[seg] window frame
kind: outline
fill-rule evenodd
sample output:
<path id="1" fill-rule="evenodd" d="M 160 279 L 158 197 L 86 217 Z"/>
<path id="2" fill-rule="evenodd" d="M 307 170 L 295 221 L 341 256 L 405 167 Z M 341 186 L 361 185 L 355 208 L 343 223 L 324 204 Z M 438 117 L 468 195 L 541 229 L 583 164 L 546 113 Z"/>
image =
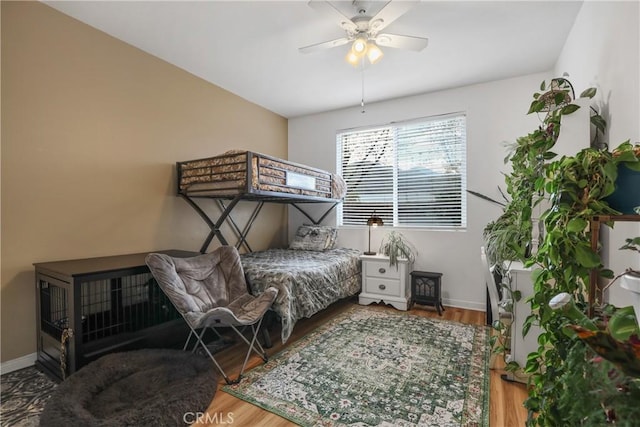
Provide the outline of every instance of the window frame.
<path id="1" fill-rule="evenodd" d="M 343 175 L 343 135 L 351 133 L 364 133 L 389 128 L 392 139 L 393 148 L 396 152 L 399 143 L 397 136 L 398 129 L 405 127 L 416 126 L 430 122 L 444 121 L 453 118 L 462 118 L 463 122 L 461 126 L 462 136 L 462 145 L 457 158 L 459 162 L 460 188 L 459 198 L 460 220 L 460 224 L 432 224 L 400 223 L 398 208 L 400 195 L 398 189 L 398 154 L 394 154 L 393 173 L 393 191 L 392 210 L 393 224 L 385 222 L 385 226 L 392 226 L 397 228 L 427 230 L 450 231 L 464 231 L 468 228 L 467 207 L 467 155 L 468 151 L 467 122 L 468 115 L 465 111 L 458 111 L 449 113 L 427 116 L 401 121 L 396 121 L 381 125 L 374 125 L 337 130 L 336 135 L 336 169 L 339 175 Z M 366 220 L 361 224 L 344 224 L 344 202 L 337 207 L 337 224 L 341 227 L 357 227 L 366 226 Z M 449 217 L 452 221 L 455 217 Z M 457 192 L 451 194 L 456 196 Z"/>

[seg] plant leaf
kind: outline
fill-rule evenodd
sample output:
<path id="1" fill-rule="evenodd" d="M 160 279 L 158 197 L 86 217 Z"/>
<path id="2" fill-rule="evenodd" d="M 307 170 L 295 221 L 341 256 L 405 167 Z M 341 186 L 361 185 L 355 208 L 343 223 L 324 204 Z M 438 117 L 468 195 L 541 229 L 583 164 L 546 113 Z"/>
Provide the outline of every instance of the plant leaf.
<path id="1" fill-rule="evenodd" d="M 576 111 L 580 108 L 580 106 L 576 104 L 571 104 L 567 105 L 561 109 L 561 114 L 565 115 L 570 114 Z"/>
<path id="2" fill-rule="evenodd" d="M 594 268 L 599 266 L 601 262 L 600 257 L 595 253 L 587 246 L 583 245 L 577 245 L 576 248 L 576 259 L 581 266 L 588 268 Z"/>
<path id="3" fill-rule="evenodd" d="M 614 273 L 612 270 L 608 269 L 602 269 L 600 272 L 600 276 L 604 278 L 612 279 L 614 277 Z"/>
<path id="4" fill-rule="evenodd" d="M 606 122 L 603 117 L 598 114 L 591 116 L 590 121 L 597 129 L 603 133 L 605 133 L 604 132 L 606 128 Z"/>
<path id="5" fill-rule="evenodd" d="M 636 162 L 638 161 L 635 155 L 632 151 L 621 151 L 617 157 L 615 157 L 615 158 L 618 163 L 623 162 Z"/>
<path id="6" fill-rule="evenodd" d="M 628 168 L 634 171 L 640 172 L 640 162 L 625 162 L 624 165 Z"/>
<path id="7" fill-rule="evenodd" d="M 629 306 L 618 309 L 611 317 L 607 326 L 612 336 L 619 341 L 627 341 L 632 334 L 640 335 L 640 330 L 637 322 L 633 306 Z"/>
<path id="8" fill-rule="evenodd" d="M 615 180 L 617 176 L 617 167 L 615 163 L 611 162 L 608 162 L 604 164 L 603 171 L 606 177 L 611 181 L 615 181 Z"/>
<path id="9" fill-rule="evenodd" d="M 560 105 L 564 103 L 565 101 L 565 97 L 566 91 L 560 91 L 554 95 L 554 102 L 556 105 Z"/>
<path id="10" fill-rule="evenodd" d="M 595 95 L 597 90 L 593 87 L 586 89 L 580 94 L 580 98 L 593 98 Z"/>
<path id="11" fill-rule="evenodd" d="M 568 231 L 571 232 L 581 232 L 587 227 L 588 223 L 587 221 L 581 218 L 573 218 L 568 222 L 567 227 Z"/>
<path id="12" fill-rule="evenodd" d="M 544 108 L 546 104 L 543 100 L 536 100 L 531 103 L 531 104 L 530 108 L 527 114 L 530 114 L 534 112 L 539 112 Z"/>

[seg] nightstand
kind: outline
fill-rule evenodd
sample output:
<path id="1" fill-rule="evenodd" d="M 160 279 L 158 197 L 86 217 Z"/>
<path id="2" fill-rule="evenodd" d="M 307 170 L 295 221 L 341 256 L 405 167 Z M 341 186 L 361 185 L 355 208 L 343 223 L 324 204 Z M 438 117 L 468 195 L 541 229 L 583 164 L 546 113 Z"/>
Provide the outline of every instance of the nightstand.
<path id="1" fill-rule="evenodd" d="M 405 259 L 398 260 L 397 265 L 389 266 L 389 257 L 382 255 L 363 255 L 360 257 L 362 264 L 362 291 L 359 297 L 359 304 L 366 305 L 376 302 L 383 302 L 391 305 L 399 310 L 409 310 L 411 296 L 410 291 L 410 272 L 412 269 L 412 263 Z"/>

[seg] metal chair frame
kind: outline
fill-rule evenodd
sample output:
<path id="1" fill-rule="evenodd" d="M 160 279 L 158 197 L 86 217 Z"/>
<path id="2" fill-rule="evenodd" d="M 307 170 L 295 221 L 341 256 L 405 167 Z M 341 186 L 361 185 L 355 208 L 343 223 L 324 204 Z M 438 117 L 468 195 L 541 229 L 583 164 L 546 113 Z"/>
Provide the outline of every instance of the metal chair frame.
<path id="1" fill-rule="evenodd" d="M 190 328 L 190 332 L 184 345 L 183 351 L 188 351 L 189 343 L 193 335 L 197 339 L 191 350 L 192 354 L 196 351 L 200 345 L 221 373 L 228 384 L 236 384 L 240 382 L 250 356 L 253 350 L 261 357 L 265 363 L 268 361 L 268 355 L 257 339 L 257 337 L 264 315 L 256 324 L 250 325 L 252 333 L 251 341 L 248 340 L 240 330 L 233 325 L 220 325 L 220 327 L 231 327 L 236 333 L 249 347 L 242 366 L 237 378 L 233 380 L 227 375 L 202 339 L 207 329 L 212 330 L 221 340 L 222 337 L 215 327 L 209 326 L 202 327 L 199 335 L 196 330 L 187 322 Z"/>

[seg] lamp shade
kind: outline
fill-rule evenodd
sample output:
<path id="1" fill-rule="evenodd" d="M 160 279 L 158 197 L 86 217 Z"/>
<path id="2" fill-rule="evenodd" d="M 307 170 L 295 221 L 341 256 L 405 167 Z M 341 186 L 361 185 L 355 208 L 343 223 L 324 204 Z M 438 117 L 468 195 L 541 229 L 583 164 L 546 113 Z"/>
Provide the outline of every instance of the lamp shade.
<path id="1" fill-rule="evenodd" d="M 350 49 L 347 54 L 345 60 L 350 64 L 355 67 L 356 67 L 360 64 L 362 57 L 363 56 L 359 56 L 353 52 L 354 51 Z"/>
<path id="2" fill-rule="evenodd" d="M 371 64 L 374 64 L 378 62 L 383 56 L 384 55 L 381 49 L 377 46 L 375 42 L 371 42 L 368 44 L 367 51 L 367 56 Z"/>
<path id="3" fill-rule="evenodd" d="M 354 41 L 352 45 L 352 50 L 356 55 L 361 56 L 365 54 L 368 46 L 367 41 L 368 43 L 367 37 L 362 35 L 359 35 Z"/>
<path id="4" fill-rule="evenodd" d="M 375 255 L 376 253 L 375 251 L 371 251 L 371 227 L 375 227 L 384 225 L 383 221 L 380 217 L 375 215 L 375 210 L 374 213 L 369 217 L 367 221 L 367 225 L 369 228 L 369 250 L 363 253 L 366 255 Z"/>
<path id="5" fill-rule="evenodd" d="M 384 224 L 383 220 L 379 217 L 374 214 L 367 220 L 367 226 L 371 226 L 375 227 L 379 226 L 383 226 Z"/>

